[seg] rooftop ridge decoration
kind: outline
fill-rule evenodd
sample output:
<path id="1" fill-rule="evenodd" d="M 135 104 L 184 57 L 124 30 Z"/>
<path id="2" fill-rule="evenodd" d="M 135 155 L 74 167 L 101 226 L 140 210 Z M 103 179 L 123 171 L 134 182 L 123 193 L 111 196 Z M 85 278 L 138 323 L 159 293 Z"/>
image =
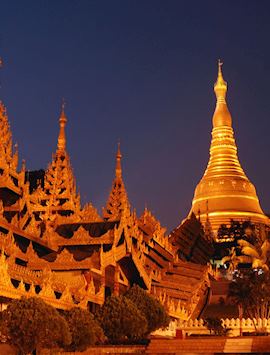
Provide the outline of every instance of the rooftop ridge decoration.
<path id="1" fill-rule="evenodd" d="M 139 226 L 143 231 L 145 231 L 153 236 L 153 240 L 159 244 L 168 251 L 168 252 L 173 253 L 173 247 L 169 240 L 168 236 L 165 235 L 166 231 L 166 228 L 161 226 L 161 224 L 159 220 L 145 207 L 143 213 L 138 220 Z"/>
<path id="2" fill-rule="evenodd" d="M 63 270 L 67 268 L 74 270 L 79 270 L 88 269 L 94 266 L 91 257 L 88 257 L 80 261 L 75 260 L 73 254 L 66 249 L 63 249 L 56 257 L 54 261 L 48 261 L 42 258 L 39 258 L 37 254 L 30 244 L 28 248 L 26 253 L 26 257 L 28 261 L 28 267 L 33 270 L 42 268 L 43 269 L 48 268 L 54 270 Z"/>
<path id="3" fill-rule="evenodd" d="M 124 184 L 122 176 L 122 170 L 121 163 L 122 155 L 120 149 L 120 143 L 118 143 L 118 147 L 116 157 L 115 178 L 114 178 L 110 194 L 105 208 L 103 208 L 103 216 L 105 220 L 112 221 L 120 220 L 121 215 L 126 205 L 130 205 L 129 204 L 127 193 Z"/>
<path id="4" fill-rule="evenodd" d="M 100 222 L 104 220 L 100 217 L 100 216 L 97 210 L 92 204 L 91 202 L 87 203 L 86 203 L 80 212 L 80 220 L 84 222 Z"/>
<path id="5" fill-rule="evenodd" d="M 162 229 L 165 235 L 166 229 L 166 228 L 161 226 L 161 225 L 160 221 L 156 218 L 150 210 L 145 207 L 145 208 L 142 214 L 139 219 L 140 223 L 150 228 L 152 232 L 158 229 Z"/>
<path id="6" fill-rule="evenodd" d="M 195 191 L 191 210 L 201 221 L 203 225 L 207 222 L 211 224 L 214 234 L 216 234 L 217 230 L 221 224 L 229 224 L 231 219 L 240 220 L 246 220 L 251 219 L 252 222 L 259 223 L 267 223 L 267 218 L 261 209 L 254 185 L 248 179 L 239 162 L 232 124 L 232 118 L 226 102 L 227 84 L 223 77 L 221 60 L 218 63 L 218 75 L 217 80 L 214 86 L 214 90 L 216 97 L 216 107 L 213 116 L 213 120 L 212 139 L 210 149 L 210 158 L 204 174 Z"/>
<path id="7" fill-rule="evenodd" d="M 77 231 L 74 232 L 72 237 L 70 238 L 58 237 L 56 238 L 56 242 L 58 246 L 87 245 L 95 245 L 108 244 L 112 244 L 114 239 L 114 236 L 112 231 L 110 230 L 105 233 L 99 237 L 95 237 L 91 236 L 87 230 L 86 230 L 81 226 L 80 226 Z"/>

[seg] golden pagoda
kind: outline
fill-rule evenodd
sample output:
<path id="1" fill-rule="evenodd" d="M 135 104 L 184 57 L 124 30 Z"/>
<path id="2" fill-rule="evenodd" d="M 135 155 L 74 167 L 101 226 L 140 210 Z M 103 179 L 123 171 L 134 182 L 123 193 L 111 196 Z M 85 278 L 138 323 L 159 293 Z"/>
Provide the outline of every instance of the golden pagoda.
<path id="1" fill-rule="evenodd" d="M 260 206 L 254 185 L 250 181 L 241 167 L 237 154 L 237 147 L 235 142 L 232 124 L 232 118 L 226 102 L 227 84 L 223 79 L 222 70 L 222 64 L 219 60 L 218 67 L 218 77 L 214 87 L 216 98 L 216 106 L 212 121 L 213 125 L 212 134 L 212 139 L 210 149 L 210 158 L 204 174 L 200 182 L 196 187 L 191 210 L 201 221 L 203 225 L 209 221 L 215 234 L 221 224 L 229 225 L 231 220 L 244 221 L 249 220 L 254 223 L 259 223 L 267 224 L 269 220 L 264 214 Z"/>

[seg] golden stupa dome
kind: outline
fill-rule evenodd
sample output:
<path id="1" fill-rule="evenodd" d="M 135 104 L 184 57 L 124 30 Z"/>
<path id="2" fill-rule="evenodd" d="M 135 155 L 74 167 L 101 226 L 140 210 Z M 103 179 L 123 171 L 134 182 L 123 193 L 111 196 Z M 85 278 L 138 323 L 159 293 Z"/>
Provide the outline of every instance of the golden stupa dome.
<path id="1" fill-rule="evenodd" d="M 249 220 L 255 223 L 268 223 L 268 219 L 264 214 L 260 206 L 254 185 L 249 181 L 240 164 L 237 154 L 237 147 L 235 142 L 231 115 L 226 103 L 227 83 L 224 81 L 221 68 L 222 64 L 219 60 L 218 71 L 218 77 L 214 86 L 214 90 L 216 95 L 216 108 L 213 117 L 212 141 L 211 141 L 209 162 L 202 178 L 195 190 L 191 212 L 194 212 L 196 216 L 200 218 L 203 224 L 208 220 L 211 224 L 214 232 L 216 232 L 221 224 L 230 224 L 231 219 L 240 221 Z"/>

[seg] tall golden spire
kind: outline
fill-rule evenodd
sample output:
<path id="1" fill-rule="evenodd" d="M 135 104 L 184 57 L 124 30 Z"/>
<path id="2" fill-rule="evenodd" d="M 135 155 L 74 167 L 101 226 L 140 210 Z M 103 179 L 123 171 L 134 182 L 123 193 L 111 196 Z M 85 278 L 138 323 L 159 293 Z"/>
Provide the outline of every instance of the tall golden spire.
<path id="1" fill-rule="evenodd" d="M 59 120 L 60 129 L 59 133 L 57 146 L 59 151 L 65 151 L 66 147 L 66 140 L 65 131 L 65 127 L 67 120 L 65 113 L 65 102 L 63 98 L 61 112 Z"/>
<path id="2" fill-rule="evenodd" d="M 263 223 L 267 221 L 267 217 L 262 212 L 256 192 L 255 188 L 249 180 L 243 170 L 238 159 L 237 152 L 237 147 L 235 142 L 231 116 L 226 102 L 227 84 L 223 78 L 222 69 L 222 64 L 219 60 L 218 65 L 218 76 L 214 88 L 216 96 L 216 107 L 213 116 L 213 122 L 212 139 L 210 149 L 210 158 L 206 169 L 204 175 L 196 188 L 192 204 L 191 211 L 200 216 L 202 223 L 205 223 L 208 217 L 215 233 L 222 223 L 229 224 L 231 219 L 238 220 L 250 220 L 257 222 Z"/>

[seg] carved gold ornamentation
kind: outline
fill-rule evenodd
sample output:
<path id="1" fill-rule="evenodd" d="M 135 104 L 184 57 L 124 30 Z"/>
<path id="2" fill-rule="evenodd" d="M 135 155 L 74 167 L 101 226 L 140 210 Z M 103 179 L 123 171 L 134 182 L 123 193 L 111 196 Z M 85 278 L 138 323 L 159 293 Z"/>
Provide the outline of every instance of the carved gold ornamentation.
<path id="1" fill-rule="evenodd" d="M 56 298 L 55 295 L 54 291 L 49 283 L 48 283 L 44 285 L 43 285 L 41 290 L 40 292 L 40 296 L 42 296 L 44 298 L 54 299 Z"/>
<path id="2" fill-rule="evenodd" d="M 32 282 L 30 285 L 30 287 L 28 293 L 30 297 L 35 296 L 36 295 L 35 288 Z"/>
<path id="3" fill-rule="evenodd" d="M 69 211 L 75 215 L 79 215 L 80 209 L 80 197 L 77 193 L 75 180 L 70 162 L 69 156 L 66 149 L 65 127 L 67 120 L 63 106 L 62 109 L 59 120 L 60 129 L 59 133 L 56 153 L 53 156 L 53 160 L 46 171 L 44 179 L 44 190 L 38 189 L 32 195 L 40 202 L 33 207 L 35 211 L 39 210 L 43 213 L 43 209 L 41 203 L 45 201 L 51 212 Z"/>
<path id="4" fill-rule="evenodd" d="M 81 243 L 82 244 L 88 244 L 90 239 L 89 232 L 86 230 L 81 226 L 73 233 L 73 235 L 72 239 L 77 241 Z"/>
<path id="5" fill-rule="evenodd" d="M 6 253 L 8 255 L 11 257 L 15 258 L 15 257 L 25 260 L 25 255 L 17 245 L 15 242 L 15 240 L 12 232 L 10 231 L 9 230 L 8 234 L 0 233 L 0 245 L 2 246 Z"/>
<path id="6" fill-rule="evenodd" d="M 65 249 L 59 254 L 58 254 L 56 259 L 55 262 L 56 263 L 60 264 L 65 265 L 72 263 L 74 263 L 75 260 L 74 259 L 73 254 L 66 249 Z"/>
<path id="7" fill-rule="evenodd" d="M 99 215 L 96 208 L 94 208 L 94 207 L 91 203 L 87 203 L 81 211 L 80 214 L 81 221 L 86 222 L 101 222 L 102 220 L 102 219 Z"/>
<path id="8" fill-rule="evenodd" d="M 30 242 L 26 252 L 26 254 L 28 261 L 32 261 L 39 260 L 39 258 L 36 252 L 33 247 L 33 243 L 31 242 Z"/>
<path id="9" fill-rule="evenodd" d="M 33 236 L 37 238 L 40 237 L 40 233 L 41 233 L 38 223 L 36 221 L 34 216 L 32 215 L 29 222 L 24 230 L 25 230 L 26 233 L 28 233 Z"/>
<path id="10" fill-rule="evenodd" d="M 23 280 L 21 279 L 19 283 L 19 285 L 17 289 L 23 292 L 25 291 L 25 286 Z"/>

